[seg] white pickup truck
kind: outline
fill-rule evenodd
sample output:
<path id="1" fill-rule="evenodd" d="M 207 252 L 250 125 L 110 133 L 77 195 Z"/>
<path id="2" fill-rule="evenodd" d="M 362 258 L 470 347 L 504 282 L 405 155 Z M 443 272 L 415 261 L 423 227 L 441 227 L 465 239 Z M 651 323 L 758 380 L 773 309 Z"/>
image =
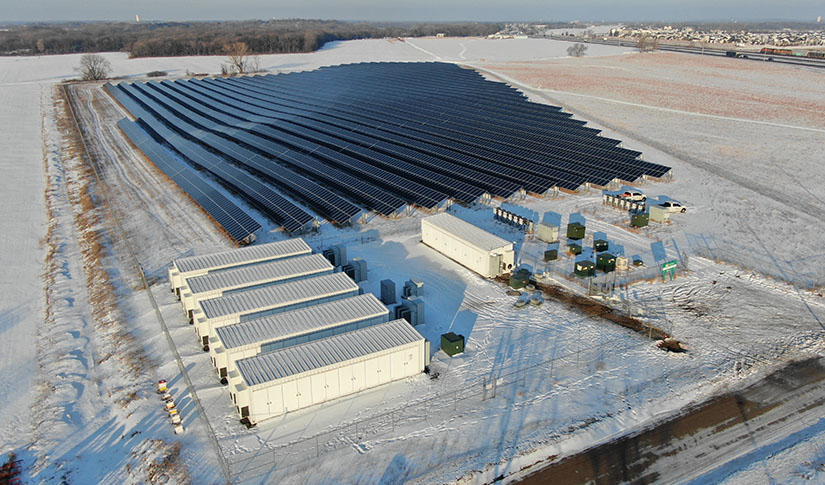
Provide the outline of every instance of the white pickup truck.
<path id="1" fill-rule="evenodd" d="M 676 201 L 669 200 L 663 202 L 657 205 L 672 213 L 686 213 L 686 208 L 681 203 Z"/>
<path id="2" fill-rule="evenodd" d="M 617 196 L 623 199 L 635 202 L 646 202 L 646 197 L 643 192 L 632 190 L 627 190 Z"/>

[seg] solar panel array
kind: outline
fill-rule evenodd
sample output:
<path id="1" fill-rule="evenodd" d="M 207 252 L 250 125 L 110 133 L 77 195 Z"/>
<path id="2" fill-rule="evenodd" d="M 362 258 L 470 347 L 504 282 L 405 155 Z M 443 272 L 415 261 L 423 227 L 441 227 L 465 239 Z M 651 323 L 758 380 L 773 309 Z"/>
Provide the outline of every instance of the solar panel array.
<path id="1" fill-rule="evenodd" d="M 603 186 L 614 180 L 632 182 L 644 176 L 661 177 L 671 168 L 641 160 L 641 153 L 621 147 L 619 140 L 609 138 L 557 107 L 532 103 L 511 86 L 485 80 L 478 72 L 443 63 L 360 63 L 290 74 L 108 85 L 107 90 L 139 120 L 146 136 L 233 190 L 290 232 L 304 229 L 314 218 L 294 200 L 334 223 L 347 223 L 364 208 L 385 215 L 394 215 L 409 205 L 433 209 L 448 198 L 471 203 L 485 194 L 506 198 L 521 190 L 543 194 L 555 188 L 574 190 L 587 183 Z"/>
<path id="2" fill-rule="evenodd" d="M 260 224 L 253 219 L 244 211 L 197 175 L 194 171 L 164 150 L 162 146 L 148 136 L 139 127 L 137 123 L 124 119 L 118 121 L 118 126 L 147 157 L 166 175 L 171 179 L 212 217 L 234 239 L 240 242 L 245 240 L 261 228 Z"/>

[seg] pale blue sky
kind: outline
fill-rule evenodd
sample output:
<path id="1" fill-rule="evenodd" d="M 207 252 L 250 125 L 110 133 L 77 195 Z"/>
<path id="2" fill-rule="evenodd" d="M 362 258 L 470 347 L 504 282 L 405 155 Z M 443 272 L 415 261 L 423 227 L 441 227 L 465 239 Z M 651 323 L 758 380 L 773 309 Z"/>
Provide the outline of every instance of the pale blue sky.
<path id="1" fill-rule="evenodd" d="M 653 0 L 516 0 L 512 2 L 484 0 L 350 0 L 346 1 L 324 0 L 146 0 L 133 1 L 111 0 L 0 0 L 0 21 L 93 20 L 133 20 L 136 13 L 146 20 L 220 20 L 286 18 L 316 18 L 350 20 L 387 20 L 391 21 L 460 20 L 501 21 L 506 20 L 559 21 L 578 20 L 739 20 L 780 19 L 814 21 L 819 14 L 825 16 L 825 0 L 750 1 L 742 0 L 695 1 Z"/>

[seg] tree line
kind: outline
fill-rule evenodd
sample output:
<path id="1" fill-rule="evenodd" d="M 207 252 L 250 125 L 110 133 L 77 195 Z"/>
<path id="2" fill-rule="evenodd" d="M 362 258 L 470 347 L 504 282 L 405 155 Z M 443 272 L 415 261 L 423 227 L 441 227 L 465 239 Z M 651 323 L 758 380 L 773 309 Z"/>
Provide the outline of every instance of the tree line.
<path id="1" fill-rule="evenodd" d="M 0 55 L 37 55 L 123 51 L 134 57 L 222 55 L 226 45 L 238 42 L 246 44 L 251 52 L 255 54 L 312 52 L 329 41 L 393 37 L 420 37 L 443 33 L 449 36 L 485 36 L 499 31 L 502 25 L 491 23 L 373 23 L 320 20 L 284 19 L 264 21 L 192 22 L 88 22 L 12 25 L 0 30 Z"/>

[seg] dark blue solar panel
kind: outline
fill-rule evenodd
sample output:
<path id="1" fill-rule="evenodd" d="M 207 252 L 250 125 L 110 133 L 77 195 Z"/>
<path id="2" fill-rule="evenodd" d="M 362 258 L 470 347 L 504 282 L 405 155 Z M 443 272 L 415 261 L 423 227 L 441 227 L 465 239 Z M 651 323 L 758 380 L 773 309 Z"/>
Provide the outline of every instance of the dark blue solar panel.
<path id="1" fill-rule="evenodd" d="M 620 141 L 609 138 L 557 107 L 528 102 L 526 96 L 507 84 L 485 80 L 478 72 L 451 64 L 429 63 L 366 63 L 327 67 L 312 71 L 290 74 L 148 83 L 125 89 L 129 96 L 107 88 L 124 107 L 138 117 L 150 119 L 159 126 L 153 133 L 188 160 L 227 179 L 231 174 L 221 171 L 220 164 L 229 159 L 307 204 L 326 218 L 344 218 L 358 211 L 347 199 L 383 214 L 397 213 L 406 203 L 433 208 L 448 196 L 461 202 L 473 202 L 485 193 L 506 198 L 521 189 L 542 194 L 554 187 L 575 190 L 584 184 L 606 185 L 616 180 L 632 182 L 644 176 L 660 177 L 669 173 L 671 168 L 641 160 L 639 152 L 619 147 Z"/>
<path id="2" fill-rule="evenodd" d="M 242 243 L 262 227 L 245 212 L 202 179 L 196 172 L 174 157 L 155 141 L 135 123 L 123 118 L 117 123 L 124 133 L 146 156 L 154 165 L 171 179 L 200 206 L 235 240 Z"/>

